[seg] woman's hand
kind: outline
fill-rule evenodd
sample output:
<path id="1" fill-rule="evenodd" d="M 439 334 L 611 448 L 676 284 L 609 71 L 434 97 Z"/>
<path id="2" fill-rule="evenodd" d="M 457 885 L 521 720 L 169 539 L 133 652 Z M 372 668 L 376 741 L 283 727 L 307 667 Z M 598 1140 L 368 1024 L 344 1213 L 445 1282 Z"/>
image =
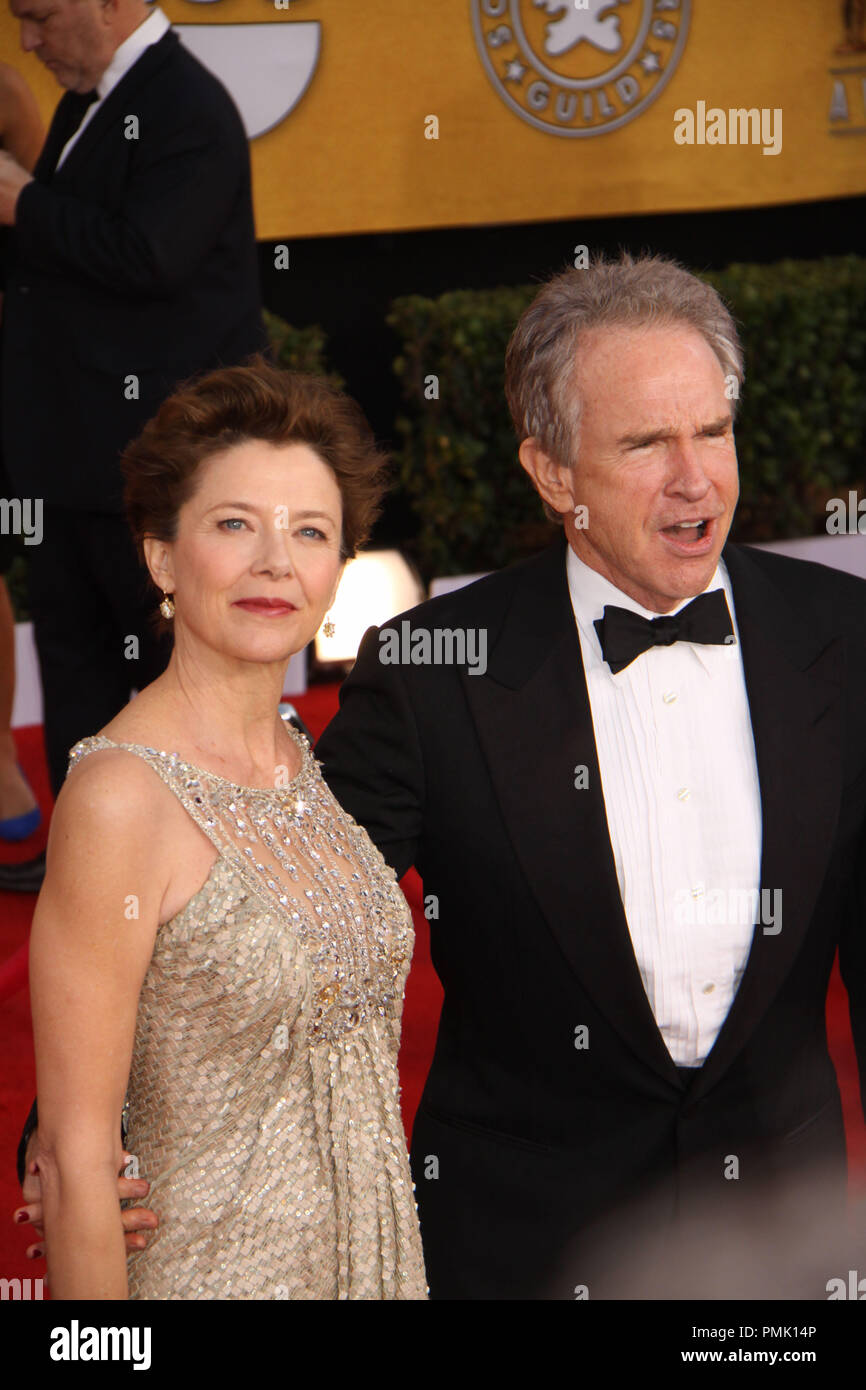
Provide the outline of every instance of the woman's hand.
<path id="1" fill-rule="evenodd" d="M 28 1221 L 39 1239 L 27 1248 L 26 1257 L 34 1259 L 45 1255 L 41 1184 L 34 1156 L 36 1149 L 36 1130 L 28 1142 L 25 1164 L 25 1180 L 21 1190 L 24 1204 L 13 1213 L 13 1222 L 23 1224 Z M 145 1248 L 150 1233 L 158 1227 L 159 1221 L 155 1211 L 143 1205 L 122 1210 L 121 1215 L 127 1252 Z M 124 1152 L 117 1184 L 118 1197 L 120 1201 L 146 1197 L 150 1189 L 150 1183 L 142 1178 L 129 1178 L 122 1175 L 132 1156 Z"/>

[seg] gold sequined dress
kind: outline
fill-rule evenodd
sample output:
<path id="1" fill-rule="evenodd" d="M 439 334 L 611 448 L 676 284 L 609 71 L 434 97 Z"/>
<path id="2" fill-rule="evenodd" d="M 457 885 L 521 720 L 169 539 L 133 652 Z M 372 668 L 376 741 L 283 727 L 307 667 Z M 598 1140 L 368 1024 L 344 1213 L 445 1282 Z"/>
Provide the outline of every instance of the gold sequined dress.
<path id="1" fill-rule="evenodd" d="M 337 804 L 304 737 L 286 725 L 303 756 L 299 774 L 272 789 L 245 789 L 154 748 L 90 737 L 74 746 L 71 763 L 96 750 L 121 747 L 145 760 L 168 785 L 219 852 L 206 881 L 180 912 L 159 928 L 139 1001 L 126 1107 L 128 1149 L 151 1184 L 149 1200 L 161 1223 L 147 1247 L 128 1258 L 129 1295 L 135 1299 L 426 1299 L 427 1289 L 415 1201 L 400 1110 L 397 1060 L 403 994 L 414 942 L 410 912 L 394 875 L 364 830 Z"/>

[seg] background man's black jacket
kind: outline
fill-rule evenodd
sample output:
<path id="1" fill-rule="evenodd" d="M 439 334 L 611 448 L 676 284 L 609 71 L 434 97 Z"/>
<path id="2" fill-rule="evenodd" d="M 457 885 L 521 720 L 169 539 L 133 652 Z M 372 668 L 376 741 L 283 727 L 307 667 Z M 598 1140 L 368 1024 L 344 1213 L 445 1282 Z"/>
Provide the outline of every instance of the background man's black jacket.
<path id="1" fill-rule="evenodd" d="M 16 224 L 4 238 L 3 374 L 0 407 L 5 465 L 17 493 L 65 507 L 102 512 L 120 510 L 122 485 L 117 456 L 178 382 L 201 369 L 237 363 L 266 344 L 261 315 L 247 140 L 237 111 L 226 90 L 169 31 L 142 54 L 101 105 L 56 173 L 55 164 L 69 133 L 70 93 L 61 97 L 31 183 L 20 194 Z"/>

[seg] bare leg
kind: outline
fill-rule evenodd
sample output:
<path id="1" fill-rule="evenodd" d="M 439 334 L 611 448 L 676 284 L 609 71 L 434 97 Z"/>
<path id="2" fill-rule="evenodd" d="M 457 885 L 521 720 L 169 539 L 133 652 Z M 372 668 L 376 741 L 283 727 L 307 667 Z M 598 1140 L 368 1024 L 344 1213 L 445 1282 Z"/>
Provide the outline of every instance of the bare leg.
<path id="1" fill-rule="evenodd" d="M 18 768 L 16 748 L 10 727 L 15 684 L 14 618 L 6 582 L 0 577 L 0 820 L 22 815 L 33 809 L 36 804 L 32 791 Z"/>

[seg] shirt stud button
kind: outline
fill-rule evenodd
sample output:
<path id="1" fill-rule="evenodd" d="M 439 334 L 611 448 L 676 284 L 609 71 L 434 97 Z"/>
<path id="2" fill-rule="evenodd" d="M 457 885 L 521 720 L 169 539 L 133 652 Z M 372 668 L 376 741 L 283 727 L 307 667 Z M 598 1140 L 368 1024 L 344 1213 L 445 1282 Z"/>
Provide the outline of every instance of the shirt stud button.
<path id="1" fill-rule="evenodd" d="M 665 704 L 671 704 L 677 700 L 677 693 L 672 691 L 663 692 L 662 698 Z"/>
<path id="2" fill-rule="evenodd" d="M 708 995 L 714 992 L 715 986 L 713 983 L 708 983 L 703 986 L 702 991 L 703 994 Z"/>
<path id="3" fill-rule="evenodd" d="M 676 794 L 678 799 L 682 801 L 688 800 L 690 796 L 690 789 L 687 787 L 681 787 Z"/>

